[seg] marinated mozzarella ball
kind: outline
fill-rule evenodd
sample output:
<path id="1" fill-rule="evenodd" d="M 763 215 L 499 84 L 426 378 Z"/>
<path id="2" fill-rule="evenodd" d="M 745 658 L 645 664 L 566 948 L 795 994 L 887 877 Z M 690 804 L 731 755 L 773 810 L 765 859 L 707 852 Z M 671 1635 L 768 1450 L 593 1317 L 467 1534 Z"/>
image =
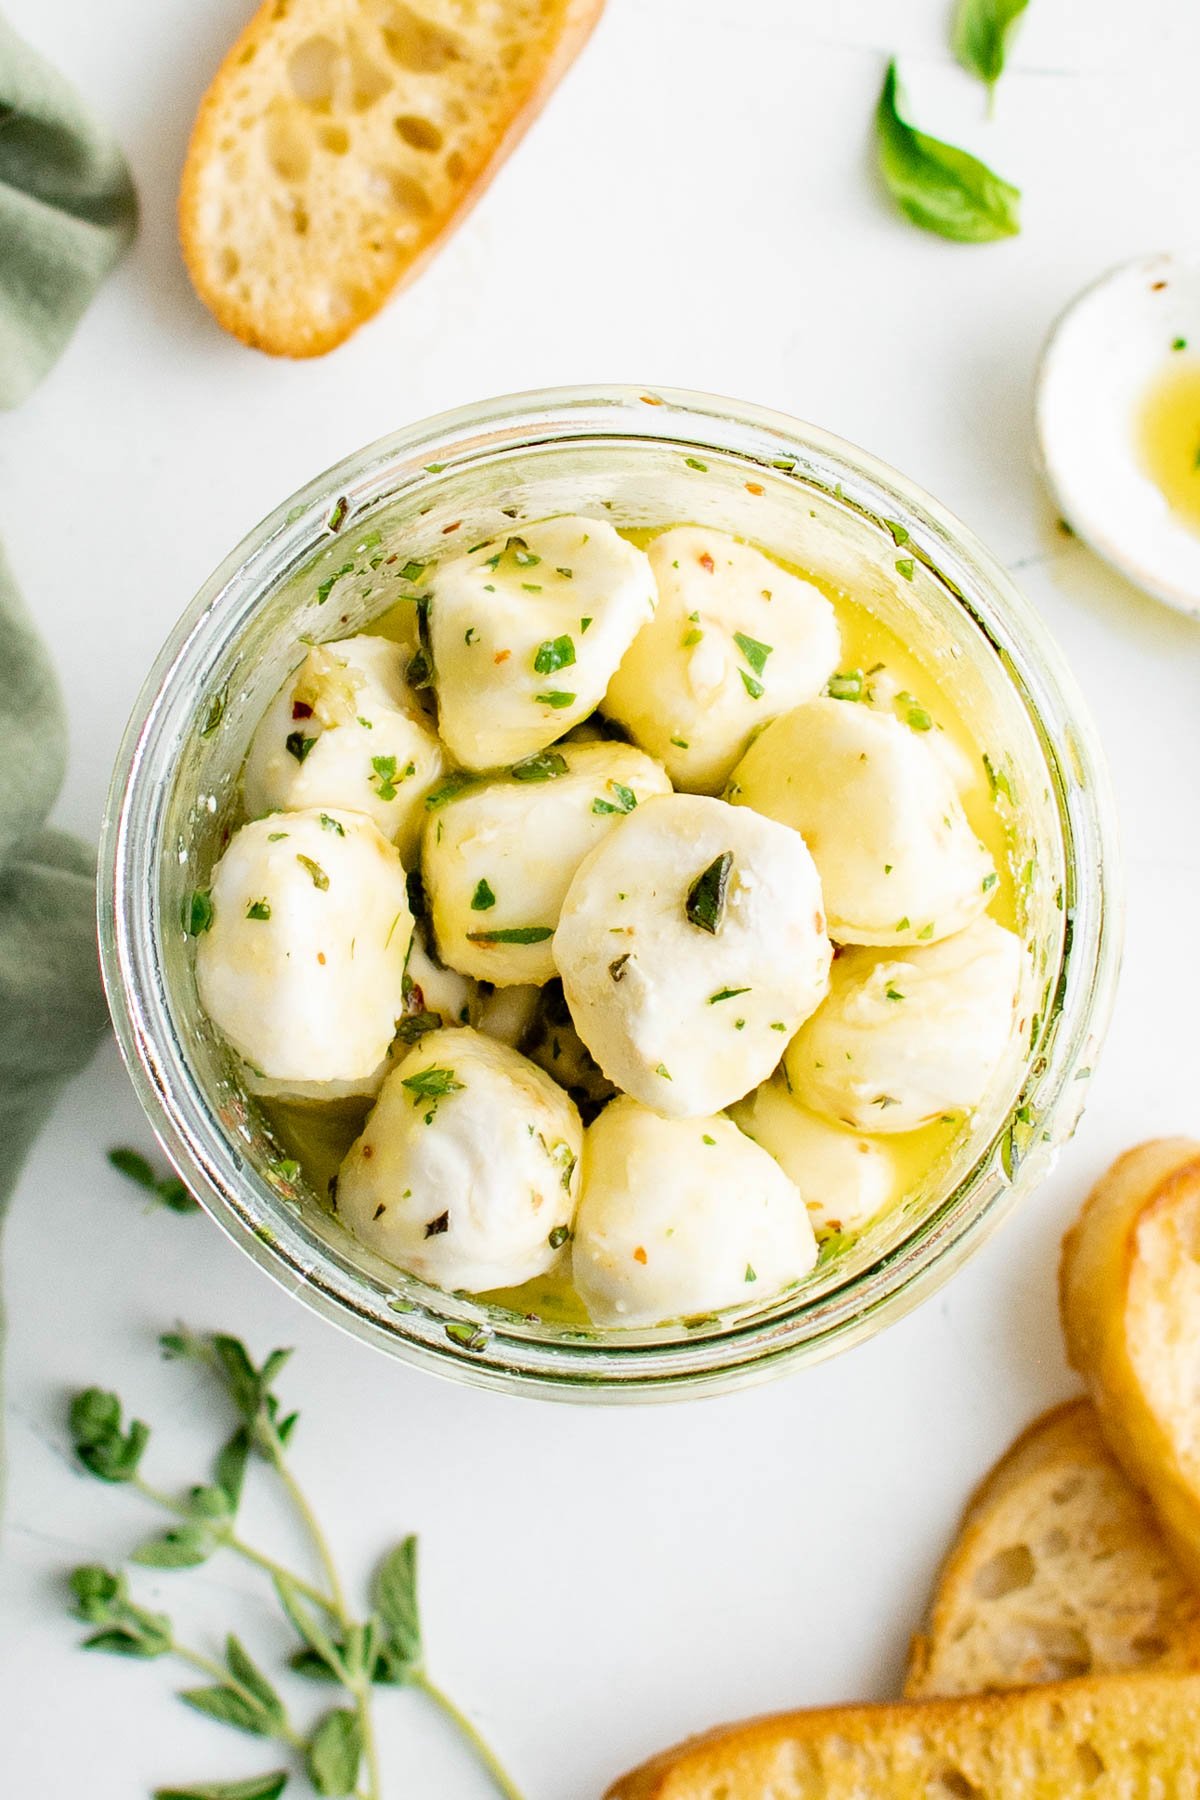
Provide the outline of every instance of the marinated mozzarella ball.
<path id="1" fill-rule="evenodd" d="M 973 832 L 946 766 L 924 735 L 865 705 L 821 698 L 776 720 L 754 743 L 735 770 L 728 799 L 793 827 L 803 836 L 820 873 L 831 936 L 840 943 L 886 945 L 927 943 L 958 932 L 985 909 L 997 878 L 992 859 Z"/>
<path id="2" fill-rule="evenodd" d="M 859 1230 L 901 1194 L 901 1179 L 895 1156 L 886 1144 L 849 1130 L 806 1109 L 777 1078 L 764 1084 L 733 1109 L 733 1118 L 742 1131 L 772 1155 L 799 1190 L 815 1229 L 821 1235 Z"/>
<path id="3" fill-rule="evenodd" d="M 404 652 L 383 637 L 359 636 L 313 648 L 273 701 L 255 732 L 244 773 L 245 808 L 251 815 L 316 807 L 344 807 L 371 817 L 407 858 L 415 849 L 424 815 L 423 798 L 445 768 L 445 759 L 433 727 L 404 678 Z"/>
<path id="4" fill-rule="evenodd" d="M 760 552 L 723 533 L 687 525 L 666 532 L 652 542 L 648 554 L 660 597 L 654 619 L 639 632 L 609 685 L 603 711 L 626 727 L 637 742 L 663 762 L 674 786 L 687 791 L 719 793 L 754 732 L 780 713 L 818 695 L 838 664 L 839 634 L 832 605 L 815 587 L 787 572 Z"/>
<path id="5" fill-rule="evenodd" d="M 949 939 L 904 951 L 858 948 L 844 952 L 834 963 L 829 996 L 787 1049 L 784 1066 L 796 1097 L 856 1130 L 878 1133 L 910 1132 L 944 1115 L 971 1111 L 979 1104 L 1013 1037 L 1014 1011 L 1023 972 L 1024 950 L 1018 937 L 985 916 Z"/>
<path id="6" fill-rule="evenodd" d="M 541 754 L 509 774 L 468 789 L 428 818 L 424 835 L 423 872 L 438 948 L 444 960 L 466 973 L 500 986 L 546 982 L 556 973 L 551 942 L 566 891 L 579 864 L 623 816 L 652 795 L 670 792 L 662 768 L 640 751 L 618 742 L 568 743 Z"/>
<path id="7" fill-rule="evenodd" d="M 565 515 L 521 527 L 519 534 L 490 541 L 442 564 L 432 579 L 429 621 L 442 737 L 457 761 L 468 769 L 487 769 L 516 762 L 552 743 L 594 710 L 631 639 L 655 609 L 655 586 L 646 555 L 622 539 L 610 523 Z"/>
<path id="8" fill-rule="evenodd" d="M 826 991 L 831 951 L 825 928 L 819 879 L 802 839 L 787 827 L 711 798 L 667 794 L 650 800 L 622 819 L 580 866 L 567 892 L 553 947 L 567 1002 L 584 1043 L 613 1083 L 660 1113 L 676 1118 L 716 1112 L 754 1087 L 774 1069 L 789 1038 Z"/>
<path id="9" fill-rule="evenodd" d="M 552 1269 L 567 1243 L 578 1194 L 582 1128 L 571 1101 L 544 1073 L 507 1046 L 464 1028 L 431 1033 L 390 1073 L 360 1136 L 343 1163 L 337 1186 L 338 1214 L 362 1242 L 392 1263 L 441 1288 L 474 1292 L 521 1284 Z"/>
<path id="10" fill-rule="evenodd" d="M 737 1305 L 762 1304 L 807 1273 L 817 1259 L 813 1229 L 800 1194 L 775 1161 L 724 1117 L 667 1120 L 623 1095 L 606 1107 L 585 1134 L 583 1187 L 572 1245 L 574 1284 L 592 1321 L 598 1325 L 649 1326 Z"/>
<path id="11" fill-rule="evenodd" d="M 312 1083 L 337 1083 L 342 1092 L 367 1091 L 388 1051 L 403 1004 L 404 975 L 412 928 L 404 869 L 398 853 L 370 819 L 354 812 L 310 810 L 265 818 L 245 825 L 235 834 L 211 875 L 212 923 L 197 942 L 196 971 L 200 1000 L 208 1015 L 257 1075 L 280 1084 L 275 1091 L 312 1095 Z"/>

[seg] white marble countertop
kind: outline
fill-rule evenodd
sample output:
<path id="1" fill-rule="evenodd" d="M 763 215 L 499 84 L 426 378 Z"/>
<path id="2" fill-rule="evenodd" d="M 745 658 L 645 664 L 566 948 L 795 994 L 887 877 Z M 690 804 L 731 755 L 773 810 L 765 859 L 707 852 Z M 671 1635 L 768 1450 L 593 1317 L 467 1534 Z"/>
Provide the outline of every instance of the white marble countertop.
<path id="1" fill-rule="evenodd" d="M 94 837 L 120 729 L 152 654 L 203 577 L 263 512 L 321 467 L 402 422 L 484 394 L 554 383 L 620 380 L 699 387 L 772 404 L 859 441 L 922 482 L 975 528 L 1019 576 L 1057 634 L 1096 714 L 1113 767 L 1128 864 L 1128 945 L 1117 1015 L 1083 1126 L 1049 1182 L 945 1291 L 883 1337 L 816 1370 L 726 1399 L 636 1410 L 567 1408 L 474 1393 L 416 1374 L 363 1350 L 289 1301 L 204 1219 L 149 1212 L 102 1160 L 109 1144 L 151 1142 L 111 1045 L 69 1090 L 24 1172 L 6 1232 L 10 1473 L 0 1608 L 0 1785 L 6 1793 L 127 1800 L 160 1781 L 269 1767 L 270 1752 L 185 1711 L 164 1666 L 81 1656 L 57 1586 L 67 1565 L 121 1554 L 151 1525 L 140 1502 L 73 1473 L 62 1428 L 63 1393 L 90 1380 L 113 1385 L 160 1430 L 150 1457 L 164 1483 L 196 1477 L 202 1425 L 219 1430 L 194 1374 L 156 1361 L 153 1335 L 178 1317 L 298 1351 L 282 1387 L 303 1409 L 295 1456 L 357 1580 L 395 1537 L 421 1533 L 429 1656 L 437 1673 L 483 1722 L 533 1800 L 589 1800 L 622 1767 L 695 1727 L 779 1705 L 895 1693 L 907 1639 L 966 1489 L 1036 1410 L 1070 1390 L 1053 1305 L 1058 1238 L 1088 1185 L 1115 1152 L 1154 1132 L 1200 1130 L 1200 627 L 1143 599 L 1058 532 L 1033 468 L 1029 390 L 1040 339 L 1066 299 L 1102 268 L 1139 252 L 1188 244 L 1200 180 L 1195 98 L 1200 12 L 1175 0 L 1034 0 L 988 127 L 981 93 L 947 57 L 945 0 L 796 5 L 793 0 L 612 0 L 592 46 L 476 213 L 418 285 L 338 353 L 311 365 L 268 361 L 222 336 L 191 296 L 175 249 L 173 199 L 188 123 L 208 73 L 248 11 L 245 0 L 8 0 L 7 14 L 120 129 L 142 194 L 142 235 L 42 390 L 0 425 L 0 534 L 57 661 L 71 703 L 71 762 L 59 820 Z M 921 124 L 975 147 L 1026 191 L 1022 237 L 990 248 L 952 246 L 908 228 L 887 206 L 873 178 L 870 120 L 888 52 L 896 50 Z M 380 1704 L 388 1800 L 484 1800 L 490 1789 L 416 1696 L 385 1694 Z M 141 1589 L 204 1633 L 234 1619 L 269 1656 L 282 1641 L 253 1581 L 220 1557 L 192 1576 L 146 1575 Z"/>

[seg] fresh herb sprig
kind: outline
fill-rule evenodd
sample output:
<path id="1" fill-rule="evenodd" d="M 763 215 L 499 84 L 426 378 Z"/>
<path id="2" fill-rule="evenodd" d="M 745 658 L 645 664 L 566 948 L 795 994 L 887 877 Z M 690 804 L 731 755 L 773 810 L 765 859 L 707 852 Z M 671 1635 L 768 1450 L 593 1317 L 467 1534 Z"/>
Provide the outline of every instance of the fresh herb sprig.
<path id="1" fill-rule="evenodd" d="M 179 1178 L 173 1174 L 159 1175 L 149 1161 L 139 1152 L 127 1147 L 117 1147 L 106 1152 L 109 1164 L 131 1182 L 153 1197 L 159 1204 L 178 1214 L 199 1211 L 199 1205 Z"/>
<path id="2" fill-rule="evenodd" d="M 952 36 L 954 52 L 961 65 L 989 88 L 989 99 L 1004 69 L 1009 38 L 1017 22 L 1028 6 L 1030 0 L 959 0 L 954 20 Z"/>
<path id="3" fill-rule="evenodd" d="M 159 1339 L 165 1356 L 199 1365 L 215 1378 L 234 1411 L 236 1426 L 216 1455 L 211 1478 L 177 1498 L 147 1481 L 140 1471 L 151 1434 L 143 1420 L 128 1419 L 118 1395 L 93 1386 L 73 1396 L 69 1417 L 75 1453 L 84 1470 L 101 1481 L 128 1486 L 172 1519 L 168 1528 L 135 1548 L 131 1562 L 164 1570 L 195 1567 L 225 1549 L 266 1574 L 297 1640 L 288 1664 L 298 1676 L 341 1688 L 343 1700 L 304 1729 L 293 1723 L 274 1684 L 236 1636 L 226 1637 L 221 1661 L 180 1639 L 169 1616 L 143 1607 L 131 1594 L 126 1574 L 97 1565 L 80 1566 L 69 1576 L 74 1613 L 91 1627 L 82 1647 L 138 1659 L 171 1657 L 204 1677 L 204 1685 L 181 1690 L 180 1698 L 192 1708 L 250 1735 L 274 1741 L 291 1752 L 292 1765 L 232 1783 L 197 1782 L 156 1790 L 156 1800 L 276 1800 L 299 1768 L 317 1795 L 383 1800 L 372 1710 L 373 1689 L 380 1685 L 417 1687 L 440 1709 L 472 1749 L 505 1800 L 521 1800 L 518 1790 L 470 1721 L 425 1669 L 418 1599 L 416 1538 L 407 1537 L 384 1557 L 373 1583 L 370 1610 L 364 1619 L 353 1616 L 327 1538 L 286 1457 L 299 1414 L 283 1409 L 274 1386 L 291 1353 L 277 1348 L 257 1367 L 241 1340 L 224 1334 L 199 1335 L 182 1328 Z M 277 1479 L 309 1542 L 319 1574 L 311 1580 L 246 1540 L 236 1528 L 244 1483 L 250 1465 L 263 1463 Z"/>

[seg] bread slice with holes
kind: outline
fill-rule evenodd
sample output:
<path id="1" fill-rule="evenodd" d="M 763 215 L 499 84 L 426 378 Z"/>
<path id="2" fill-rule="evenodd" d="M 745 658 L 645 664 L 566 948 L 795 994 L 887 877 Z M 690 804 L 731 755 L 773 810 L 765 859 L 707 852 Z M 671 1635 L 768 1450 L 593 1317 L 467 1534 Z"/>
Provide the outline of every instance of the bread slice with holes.
<path id="1" fill-rule="evenodd" d="M 266 0 L 235 42 L 201 103 L 184 166 L 179 207 L 182 252 L 197 292 L 223 326 L 246 343 L 274 354 L 318 356 L 344 340 L 420 269 L 465 215 L 523 134 L 586 41 L 604 0 L 376 0 Z"/>
<path id="2" fill-rule="evenodd" d="M 1086 1399 L 1060 1405 L 1034 1421 L 982 1482 L 968 1503 L 958 1536 L 942 1567 L 924 1630 L 913 1639 L 904 1692 L 910 1698 L 994 1691 L 1093 1674 L 1152 1668 L 1200 1669 L 1200 1597 L 1174 1559 L 1147 1499 L 1130 1483 L 1104 1442 L 1095 1411 Z"/>
<path id="3" fill-rule="evenodd" d="M 1200 1141 L 1178 1137 L 1147 1142 L 1120 1158 L 1096 1186 L 1064 1242 L 1060 1278 L 1060 1300 L 1069 1358 L 1087 1384 L 1108 1444 L 1130 1477 L 1147 1492 L 1182 1565 L 1200 1587 Z"/>
<path id="4" fill-rule="evenodd" d="M 846 1706 L 780 1715 L 722 1729 L 668 1751 L 613 1784 L 605 1800 L 885 1800 L 1150 1800 L 1193 1800 L 1200 1791 L 1200 1674 L 1160 1673 L 1097 1677 L 1003 1693 L 873 1706 Z"/>

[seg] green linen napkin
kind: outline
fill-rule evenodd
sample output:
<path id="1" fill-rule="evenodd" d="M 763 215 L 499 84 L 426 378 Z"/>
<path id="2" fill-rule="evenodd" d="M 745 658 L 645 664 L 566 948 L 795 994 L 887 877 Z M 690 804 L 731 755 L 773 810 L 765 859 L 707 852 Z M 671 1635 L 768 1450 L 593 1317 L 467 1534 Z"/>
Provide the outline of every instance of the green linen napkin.
<path id="1" fill-rule="evenodd" d="M 48 658 L 23 608 L 6 564 L 0 555 L 0 664 L 5 680 L 0 695 L 0 1210 L 9 1197 L 22 1161 L 63 1079 L 86 1064 L 108 1023 L 96 956 L 94 914 L 95 868 L 93 854 L 72 839 L 43 826 L 64 774 L 66 730 L 62 702 Z"/>
<path id="2" fill-rule="evenodd" d="M 61 353 L 99 284 L 127 248 L 136 227 L 136 197 L 127 166 L 114 142 L 96 125 L 71 87 L 0 18 L 0 408 L 14 408 L 30 393 Z"/>

